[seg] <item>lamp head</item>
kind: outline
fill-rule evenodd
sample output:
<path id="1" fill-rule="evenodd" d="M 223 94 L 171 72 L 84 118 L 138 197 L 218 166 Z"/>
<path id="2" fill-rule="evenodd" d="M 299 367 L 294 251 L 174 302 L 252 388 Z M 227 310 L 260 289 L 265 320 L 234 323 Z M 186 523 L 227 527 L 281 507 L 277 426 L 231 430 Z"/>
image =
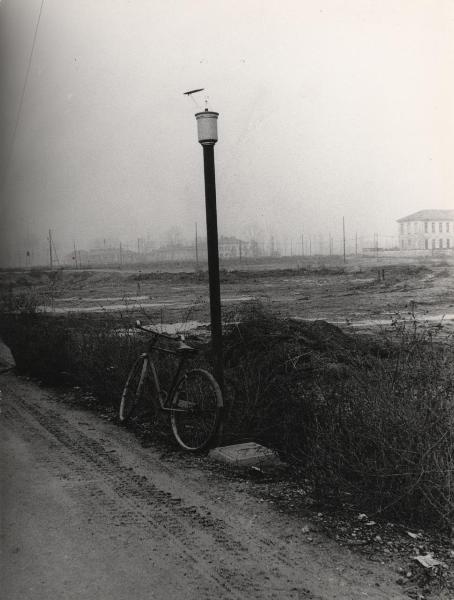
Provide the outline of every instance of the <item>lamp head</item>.
<path id="1" fill-rule="evenodd" d="M 219 113 L 205 109 L 205 111 L 197 113 L 195 115 L 197 121 L 198 141 L 203 145 L 213 145 L 218 141 L 217 124 Z"/>

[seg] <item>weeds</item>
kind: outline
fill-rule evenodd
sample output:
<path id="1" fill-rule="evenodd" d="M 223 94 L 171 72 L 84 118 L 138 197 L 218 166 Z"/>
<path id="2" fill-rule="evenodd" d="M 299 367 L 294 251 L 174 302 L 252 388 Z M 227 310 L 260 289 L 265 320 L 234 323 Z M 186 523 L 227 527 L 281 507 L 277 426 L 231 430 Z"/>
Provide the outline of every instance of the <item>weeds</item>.
<path id="1" fill-rule="evenodd" d="M 310 479 L 320 500 L 337 503 L 346 495 L 369 512 L 414 523 L 450 528 L 454 515 L 454 418 L 452 368 L 453 354 L 451 340 L 438 340 L 437 335 L 410 315 L 409 320 L 396 316 L 390 333 L 383 330 L 376 341 L 345 333 L 325 322 L 293 323 L 253 309 L 227 335 L 226 363 L 232 401 L 226 429 L 232 440 L 252 437 L 274 447 Z"/>
<path id="2" fill-rule="evenodd" d="M 415 524 L 450 527 L 454 517 L 454 419 L 452 370 L 453 352 L 451 339 L 439 340 L 438 330 L 429 329 L 413 315 L 406 319 L 397 314 L 389 331 L 383 331 L 373 338 L 347 333 L 323 321 L 298 322 L 278 317 L 252 302 L 227 319 L 224 340 L 227 414 L 224 430 L 224 443 L 253 440 L 272 446 L 311 480 L 318 497 L 324 501 L 339 502 L 348 497 L 369 514 L 373 512 Z M 130 323 L 111 320 L 107 314 L 97 319 L 79 316 L 59 317 L 36 313 L 32 303 L 22 302 L 22 310 L 6 311 L 0 315 L 0 335 L 12 350 L 19 370 L 53 383 L 69 383 L 89 391 L 102 403 L 117 408 L 126 376 L 135 356 L 144 348 L 144 338 L 129 329 Z M 160 366 L 166 378 L 173 366 L 167 357 Z"/>

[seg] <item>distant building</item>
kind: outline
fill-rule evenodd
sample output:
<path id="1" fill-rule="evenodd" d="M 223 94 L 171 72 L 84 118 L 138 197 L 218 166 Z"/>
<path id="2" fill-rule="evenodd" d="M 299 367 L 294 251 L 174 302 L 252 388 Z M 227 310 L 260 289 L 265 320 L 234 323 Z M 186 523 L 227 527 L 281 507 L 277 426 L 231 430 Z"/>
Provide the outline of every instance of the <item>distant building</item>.
<path id="1" fill-rule="evenodd" d="M 137 262 L 139 254 L 126 248 L 124 248 L 120 245 L 118 248 L 106 247 L 90 249 L 87 256 L 87 262 L 92 266 L 133 264 Z"/>
<path id="2" fill-rule="evenodd" d="M 197 252 L 195 245 L 171 244 L 155 249 L 147 255 L 150 261 L 192 261 L 197 258 L 203 261 L 207 259 L 207 243 L 205 238 L 199 238 Z M 260 255 L 258 243 L 254 241 L 245 241 L 233 236 L 220 236 L 218 240 L 218 251 L 220 260 L 233 259 L 238 259 L 250 257 L 256 257 Z"/>
<path id="3" fill-rule="evenodd" d="M 220 259 L 231 259 L 245 257 L 255 256 L 258 254 L 256 245 L 252 242 L 247 242 L 233 236 L 220 236 L 218 244 L 219 254 Z"/>
<path id="4" fill-rule="evenodd" d="M 196 252 L 195 245 L 169 244 L 170 245 L 163 246 L 152 251 L 149 255 L 150 260 L 167 262 L 172 261 L 191 261 L 196 259 Z M 203 248 L 199 246 L 198 253 L 199 258 L 202 258 L 202 254 L 206 255 L 206 250 L 203 254 Z"/>
<path id="5" fill-rule="evenodd" d="M 450 250 L 454 249 L 454 210 L 422 210 L 397 220 L 399 228 L 399 246 L 400 250 Z"/>

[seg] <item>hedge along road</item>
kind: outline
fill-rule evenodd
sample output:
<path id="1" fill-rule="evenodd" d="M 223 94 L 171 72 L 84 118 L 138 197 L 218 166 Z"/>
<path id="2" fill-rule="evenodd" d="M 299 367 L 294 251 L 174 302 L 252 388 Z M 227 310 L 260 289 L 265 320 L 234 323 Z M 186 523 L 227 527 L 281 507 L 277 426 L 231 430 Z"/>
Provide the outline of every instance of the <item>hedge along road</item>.
<path id="1" fill-rule="evenodd" d="M 134 599 L 186 600 L 225 599 L 397 599 L 403 597 L 393 582 L 395 575 L 384 567 L 354 555 L 317 533 L 310 543 L 302 531 L 302 523 L 297 517 L 284 515 L 250 491 L 252 483 L 242 480 L 228 480 L 206 459 L 169 452 L 164 455 L 156 448 L 142 448 L 132 434 L 100 416 L 81 409 L 69 396 L 42 388 L 32 382 L 7 373 L 0 375 L 0 387 L 2 394 L 0 426 L 2 527 L 1 536 L 2 557 L 0 589 L 5 600 Z"/>

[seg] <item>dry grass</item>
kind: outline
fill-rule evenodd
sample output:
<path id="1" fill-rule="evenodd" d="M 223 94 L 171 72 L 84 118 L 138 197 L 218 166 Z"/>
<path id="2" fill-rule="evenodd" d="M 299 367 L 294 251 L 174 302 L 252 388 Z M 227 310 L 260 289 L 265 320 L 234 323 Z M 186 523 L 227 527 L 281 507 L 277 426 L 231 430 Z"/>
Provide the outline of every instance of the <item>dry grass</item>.
<path id="1" fill-rule="evenodd" d="M 413 317 L 406 321 L 396 316 L 391 334 L 383 332 L 373 341 L 357 335 L 348 335 L 324 322 L 300 323 L 278 319 L 254 308 L 249 316 L 231 330 L 226 341 L 228 371 L 233 400 L 227 430 L 232 437 L 252 437 L 273 446 L 311 479 L 320 499 L 336 500 L 347 494 L 368 511 L 399 518 L 407 522 L 450 528 L 454 515 L 454 417 L 453 350 L 451 340 L 440 341 L 435 334 Z"/>
<path id="2" fill-rule="evenodd" d="M 409 321 L 396 316 L 391 333 L 381 333 L 373 339 L 346 333 L 322 321 L 304 323 L 278 318 L 254 303 L 227 320 L 237 323 L 226 328 L 224 343 L 225 350 L 227 411 L 224 443 L 252 439 L 272 446 L 312 481 L 320 499 L 332 501 L 348 495 L 368 514 L 377 513 L 410 523 L 443 528 L 450 527 L 454 516 L 454 465 L 453 350 L 451 340 L 439 341 L 436 334 L 411 317 Z M 144 338 L 119 327 L 118 322 L 77 317 L 57 317 L 35 314 L 32 304 L 21 300 L 14 313 L 7 309 L 0 317 L 0 334 L 13 352 L 19 370 L 51 383 L 66 383 L 86 389 L 105 405 L 118 407 L 124 382 L 133 359 L 143 348 Z M 162 363 L 166 374 L 172 366 Z"/>

